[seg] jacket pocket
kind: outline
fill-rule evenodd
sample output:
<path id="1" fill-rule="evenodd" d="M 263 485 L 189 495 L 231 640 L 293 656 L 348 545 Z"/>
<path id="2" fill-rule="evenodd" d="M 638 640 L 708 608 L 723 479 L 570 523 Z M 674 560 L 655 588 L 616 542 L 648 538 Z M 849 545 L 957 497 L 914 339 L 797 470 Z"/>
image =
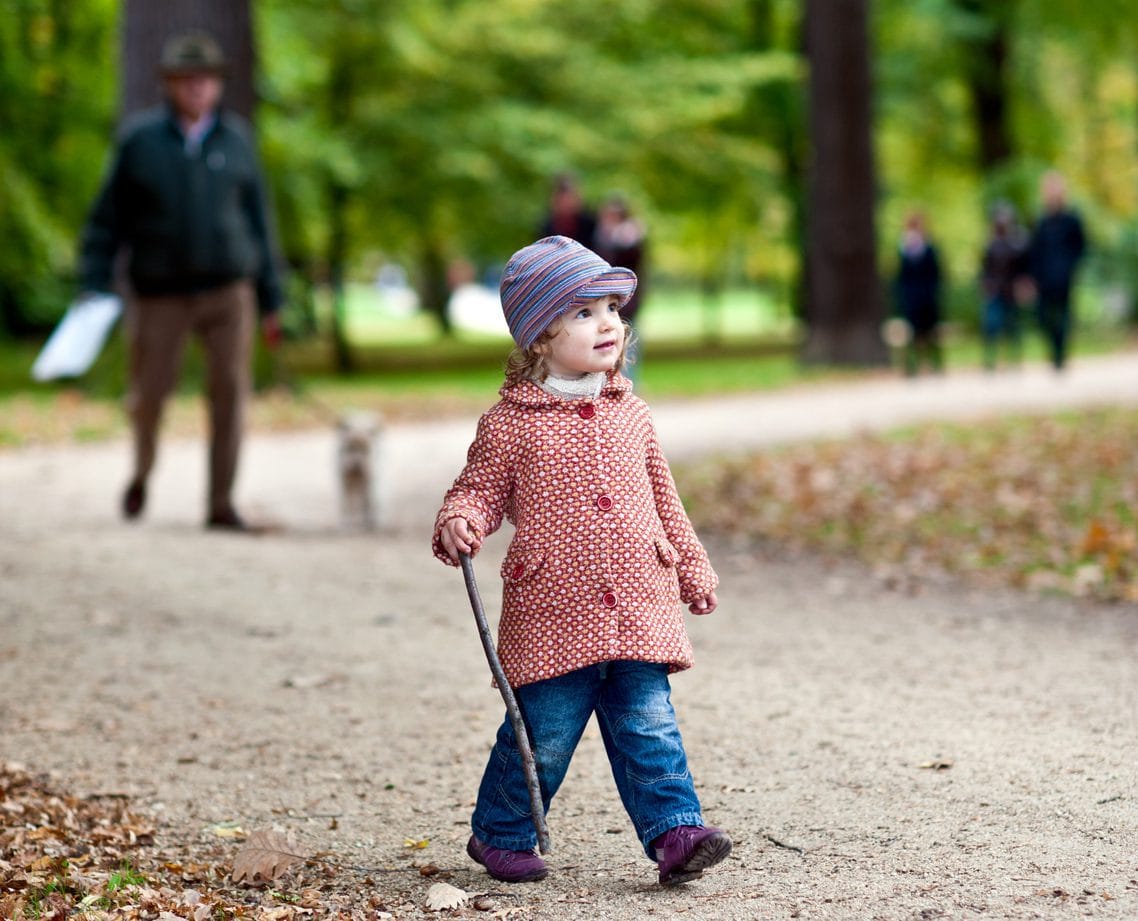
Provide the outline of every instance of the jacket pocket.
<path id="1" fill-rule="evenodd" d="M 657 556 L 661 564 L 670 567 L 674 567 L 680 559 L 679 554 L 669 541 L 664 538 L 655 538 L 655 545 Z"/>
<path id="2" fill-rule="evenodd" d="M 543 549 L 521 548 L 510 550 L 503 562 L 499 573 L 506 585 L 511 585 L 525 582 L 541 570 L 546 560 L 547 551 Z"/>

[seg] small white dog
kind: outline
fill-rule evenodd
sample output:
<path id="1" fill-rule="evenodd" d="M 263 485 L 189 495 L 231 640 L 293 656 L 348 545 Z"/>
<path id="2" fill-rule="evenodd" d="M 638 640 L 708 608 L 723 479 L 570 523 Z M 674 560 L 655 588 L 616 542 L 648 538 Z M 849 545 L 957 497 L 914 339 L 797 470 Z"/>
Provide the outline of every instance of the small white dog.
<path id="1" fill-rule="evenodd" d="M 377 465 L 382 429 L 382 419 L 373 413 L 356 411 L 342 416 L 337 424 L 338 440 L 338 466 L 341 500 L 341 528 L 347 531 L 373 531 L 379 526 L 380 518 L 376 497 L 377 491 Z"/>

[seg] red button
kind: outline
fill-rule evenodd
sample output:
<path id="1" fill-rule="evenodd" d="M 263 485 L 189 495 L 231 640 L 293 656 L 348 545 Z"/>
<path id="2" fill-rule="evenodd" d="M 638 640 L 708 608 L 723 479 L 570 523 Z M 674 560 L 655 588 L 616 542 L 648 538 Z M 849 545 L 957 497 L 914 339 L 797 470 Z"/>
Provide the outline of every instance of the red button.
<path id="1" fill-rule="evenodd" d="M 611 509 L 613 505 L 613 499 L 607 495 L 601 495 L 596 501 L 597 507 L 602 511 L 607 511 Z"/>
<path id="2" fill-rule="evenodd" d="M 608 608 L 614 608 L 617 603 L 617 596 L 612 592 L 606 592 L 602 597 L 601 601 L 603 605 Z"/>
<path id="3" fill-rule="evenodd" d="M 590 419 L 594 417 L 596 412 L 595 405 L 588 403 L 579 407 L 578 412 L 579 416 L 584 419 Z"/>
<path id="4" fill-rule="evenodd" d="M 519 563 L 520 564 L 516 564 L 511 573 L 511 578 L 515 580 L 520 579 L 524 574 L 524 569 L 523 565 Z"/>

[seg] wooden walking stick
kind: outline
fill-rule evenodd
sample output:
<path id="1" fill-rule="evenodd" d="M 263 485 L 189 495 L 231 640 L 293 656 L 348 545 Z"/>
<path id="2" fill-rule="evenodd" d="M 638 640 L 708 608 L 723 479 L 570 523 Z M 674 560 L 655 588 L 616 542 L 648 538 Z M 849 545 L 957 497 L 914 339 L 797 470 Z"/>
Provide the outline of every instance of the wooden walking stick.
<path id="1" fill-rule="evenodd" d="M 551 853 L 551 845 L 532 746 L 516 698 L 503 670 L 487 620 L 475 579 L 471 557 L 468 553 L 460 553 L 460 561 L 470 602 L 474 613 L 484 651 L 492 673 L 500 691 L 515 734 L 529 793 L 532 820 L 538 839 L 539 850 L 542 855 Z"/>

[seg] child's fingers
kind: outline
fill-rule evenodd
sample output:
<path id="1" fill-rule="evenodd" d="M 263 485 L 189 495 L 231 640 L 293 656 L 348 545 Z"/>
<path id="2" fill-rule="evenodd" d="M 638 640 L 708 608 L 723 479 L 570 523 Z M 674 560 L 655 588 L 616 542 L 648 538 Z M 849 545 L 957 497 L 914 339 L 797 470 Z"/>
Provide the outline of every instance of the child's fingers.
<path id="1" fill-rule="evenodd" d="M 468 553 L 470 548 L 466 541 L 461 538 L 456 532 L 455 528 L 449 526 L 445 527 L 440 536 L 444 548 L 454 561 L 458 562 L 461 553 Z"/>
<path id="2" fill-rule="evenodd" d="M 451 558 L 457 563 L 459 559 L 459 552 L 454 539 L 448 529 L 444 527 L 440 534 L 440 541 L 444 549 Z"/>
<path id="3" fill-rule="evenodd" d="M 461 553 L 475 554 L 482 543 L 476 533 L 471 530 L 467 522 L 462 519 L 452 519 L 445 524 L 441 533 L 440 538 L 444 548 L 457 563 Z"/>
<path id="4" fill-rule="evenodd" d="M 459 520 L 456 526 L 456 541 L 463 552 L 468 553 L 472 553 L 475 548 L 475 536 L 468 524 L 465 520 Z"/>
<path id="5" fill-rule="evenodd" d="M 689 606 L 689 611 L 695 615 L 704 615 L 712 613 L 717 606 L 717 598 L 714 592 L 705 596 L 701 596 L 695 599 Z"/>
<path id="6" fill-rule="evenodd" d="M 473 555 L 481 547 L 482 541 L 477 531 L 470 527 L 469 523 L 464 519 L 458 519 L 458 528 L 464 545 L 463 551 Z"/>

